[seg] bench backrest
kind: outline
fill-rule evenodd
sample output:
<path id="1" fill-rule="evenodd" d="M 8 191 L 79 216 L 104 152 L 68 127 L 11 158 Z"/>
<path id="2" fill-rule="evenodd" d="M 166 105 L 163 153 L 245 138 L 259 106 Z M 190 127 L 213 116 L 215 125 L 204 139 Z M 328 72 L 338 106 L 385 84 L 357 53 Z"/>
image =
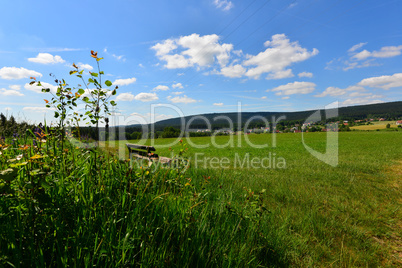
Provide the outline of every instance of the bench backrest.
<path id="1" fill-rule="evenodd" d="M 153 152 L 157 150 L 152 146 L 139 145 L 135 144 L 127 143 L 126 145 L 129 151 L 129 154 L 130 160 L 132 155 L 139 156 L 149 157 L 151 152 Z M 153 157 L 158 157 L 158 156 L 154 154 Z"/>

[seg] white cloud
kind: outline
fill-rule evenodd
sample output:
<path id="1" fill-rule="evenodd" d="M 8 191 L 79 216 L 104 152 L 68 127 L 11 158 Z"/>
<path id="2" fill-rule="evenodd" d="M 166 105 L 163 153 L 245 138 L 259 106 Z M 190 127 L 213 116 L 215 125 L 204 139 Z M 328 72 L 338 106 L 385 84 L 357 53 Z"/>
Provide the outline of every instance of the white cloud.
<path id="1" fill-rule="evenodd" d="M 344 106 L 359 105 L 373 104 L 378 103 L 383 103 L 384 101 L 376 99 L 376 100 L 371 99 L 373 98 L 351 98 L 341 102 L 340 101 L 340 106 Z"/>
<path id="2" fill-rule="evenodd" d="M 364 42 L 357 44 L 351 47 L 348 51 L 350 53 L 351 53 L 359 49 L 365 45 L 367 44 L 367 42 L 363 43 Z"/>
<path id="3" fill-rule="evenodd" d="M 221 9 L 225 11 L 227 11 L 234 7 L 233 3 L 231 1 L 225 0 L 214 0 L 213 3 L 216 7 L 216 8 Z"/>
<path id="4" fill-rule="evenodd" d="M 194 103 L 198 101 L 196 100 L 191 98 L 186 96 L 186 95 L 181 96 L 183 97 L 176 96 L 178 97 L 173 97 L 173 98 L 170 96 L 166 97 L 169 98 L 167 99 L 174 103 L 185 103 L 183 104 Z"/>
<path id="5" fill-rule="evenodd" d="M 277 92 L 276 95 L 284 95 L 303 94 L 307 94 L 312 92 L 315 90 L 316 84 L 311 82 L 299 82 L 295 82 L 286 84 L 287 85 L 282 85 L 275 88 L 270 91 L 275 92 Z M 266 90 L 269 91 L 271 90 Z"/>
<path id="6" fill-rule="evenodd" d="M 34 58 L 28 58 L 28 61 L 43 64 L 49 64 L 64 63 L 65 61 L 60 56 L 56 55 L 54 56 L 48 53 L 40 53 Z"/>
<path id="7" fill-rule="evenodd" d="M 131 84 L 136 82 L 137 79 L 133 77 L 134 78 L 120 79 L 116 79 L 113 83 L 114 86 L 123 86 Z"/>
<path id="8" fill-rule="evenodd" d="M 174 84 L 173 83 L 172 88 L 176 89 L 177 88 L 182 89 L 183 87 L 181 83 L 175 83 L 177 84 Z"/>
<path id="9" fill-rule="evenodd" d="M 0 95 L 5 96 L 24 96 L 24 94 L 20 92 L 20 87 L 19 85 L 13 85 L 8 87 L 11 89 L 0 88 Z M 17 87 L 18 86 L 18 89 Z"/>
<path id="10" fill-rule="evenodd" d="M 291 69 L 286 69 L 288 70 L 278 71 L 273 73 L 267 74 L 269 75 L 265 78 L 268 79 L 282 79 L 287 78 L 294 77 L 294 74 L 293 74 Z"/>
<path id="11" fill-rule="evenodd" d="M 184 93 L 183 91 L 179 92 L 171 92 L 171 94 L 176 95 L 180 95 Z"/>
<path id="12" fill-rule="evenodd" d="M 381 88 L 385 90 L 389 90 L 390 88 L 401 87 L 402 87 L 402 73 L 396 73 L 392 75 L 386 75 L 377 77 L 373 77 L 364 79 L 358 83 L 358 85 L 363 86 L 367 86 L 377 88 Z"/>
<path id="13" fill-rule="evenodd" d="M 81 69 L 85 69 L 89 71 L 92 71 L 93 69 L 93 67 L 91 65 L 82 63 L 78 63 L 77 66 Z"/>
<path id="14" fill-rule="evenodd" d="M 243 66 L 255 66 L 247 71 L 245 75 L 251 78 L 258 79 L 262 74 L 267 73 L 269 74 L 267 78 L 270 79 L 290 77 L 291 73 L 291 69 L 286 69 L 294 63 L 303 61 L 313 56 L 318 54 L 318 50 L 314 48 L 310 53 L 307 49 L 301 47 L 298 42 L 292 42 L 287 38 L 285 34 L 278 34 L 273 36 L 271 41 L 267 41 L 263 44 L 268 48 L 266 50 L 254 56 L 248 54 L 248 59 L 243 62 Z"/>
<path id="15" fill-rule="evenodd" d="M 285 96 L 281 98 L 284 100 L 286 100 L 290 98 L 289 96 Z"/>
<path id="16" fill-rule="evenodd" d="M 124 62 L 125 61 L 127 60 L 124 58 L 124 55 L 118 55 L 112 54 L 112 55 L 116 60 L 120 61 L 120 60 Z"/>
<path id="17" fill-rule="evenodd" d="M 133 94 L 129 93 L 120 93 L 116 98 L 117 101 L 130 101 L 134 100 L 135 96 Z"/>
<path id="18" fill-rule="evenodd" d="M 223 67 L 219 73 L 227 77 L 233 78 L 237 78 L 241 77 L 246 73 L 246 69 L 242 66 L 239 64 L 235 64 L 237 65 L 230 65 L 232 66 Z"/>
<path id="19" fill-rule="evenodd" d="M 302 78 L 303 77 L 312 78 L 313 77 L 313 73 L 309 72 L 302 72 L 298 74 L 298 77 Z"/>
<path id="20" fill-rule="evenodd" d="M 8 80 L 19 79 L 27 78 L 32 77 L 42 77 L 42 74 L 38 72 L 31 70 L 26 69 L 22 67 L 19 68 L 15 67 L 4 67 L 0 69 L 0 78 Z"/>
<path id="21" fill-rule="evenodd" d="M 233 44 L 219 44 L 219 36 L 215 34 L 201 36 L 195 33 L 190 35 L 181 37 L 177 39 L 168 39 L 161 43 L 154 45 L 151 49 L 155 50 L 159 59 L 164 61 L 167 63 L 163 67 L 170 69 L 185 68 L 195 66 L 203 67 L 210 66 L 216 62 L 222 66 L 226 65 L 230 57 L 230 53 L 233 48 Z M 172 50 L 180 50 L 173 54 L 168 54 L 174 51 Z"/>
<path id="22" fill-rule="evenodd" d="M 213 103 L 214 106 L 223 106 L 225 104 L 221 103 Z"/>
<path id="23" fill-rule="evenodd" d="M 329 87 L 323 92 L 320 94 L 314 96 L 316 97 L 335 96 L 340 96 L 346 94 L 347 92 L 354 91 L 360 91 L 364 90 L 364 88 L 360 86 L 350 86 L 350 87 L 343 89 L 336 87 Z"/>
<path id="24" fill-rule="evenodd" d="M 393 57 L 401 55 L 402 45 L 398 46 L 390 46 L 382 47 L 379 51 L 375 51 L 371 52 L 364 50 L 352 56 L 352 58 L 356 59 L 357 60 L 363 60 L 369 57 L 376 58 L 384 58 Z"/>
<path id="25" fill-rule="evenodd" d="M 158 43 L 152 47 L 150 48 L 156 50 L 156 56 L 163 56 L 169 53 L 178 47 L 176 43 L 176 40 L 171 39 L 167 39 L 162 43 Z"/>
<path id="26" fill-rule="evenodd" d="M 24 111 L 35 112 L 42 113 L 51 112 L 55 109 L 54 108 L 38 107 L 24 107 L 23 109 Z"/>
<path id="27" fill-rule="evenodd" d="M 153 90 L 154 91 L 165 91 L 169 90 L 169 87 L 164 85 L 160 85 L 156 86 Z"/>
<path id="28" fill-rule="evenodd" d="M 13 90 L 20 90 L 21 89 L 21 85 L 10 85 L 9 88 Z"/>
<path id="29" fill-rule="evenodd" d="M 54 85 L 45 82 L 41 82 L 41 85 L 43 86 L 37 86 L 37 83 L 31 85 L 28 83 L 27 82 L 24 86 L 25 89 L 33 91 L 37 93 L 42 93 L 42 89 L 45 88 L 49 88 L 52 92 L 56 92 L 58 87 Z"/>
<path id="30" fill-rule="evenodd" d="M 136 95 L 134 99 L 137 100 L 144 102 L 148 102 L 152 101 L 157 100 L 159 99 L 156 93 L 138 93 L 140 94 Z"/>
<path id="31" fill-rule="evenodd" d="M 336 64 L 345 66 L 341 68 L 345 71 L 352 69 L 370 67 L 374 66 L 378 66 L 382 65 L 378 63 L 377 64 L 376 59 L 381 58 L 388 58 L 397 56 L 401 55 L 402 51 L 402 45 L 398 46 L 385 46 L 376 51 L 371 52 L 367 50 L 357 51 L 362 47 L 368 43 L 360 43 L 355 45 L 348 50 L 349 56 L 348 60 L 344 60 L 343 57 L 333 60 L 327 63 L 327 67 L 324 69 L 334 69 L 330 66 Z"/>
<path id="32" fill-rule="evenodd" d="M 345 71 L 352 69 L 358 68 L 362 68 L 375 66 L 379 66 L 381 65 L 375 62 L 374 63 L 374 59 L 370 59 L 360 63 L 361 62 L 354 61 L 352 62 L 348 61 L 344 61 L 344 63 L 346 66 L 342 68 Z"/>

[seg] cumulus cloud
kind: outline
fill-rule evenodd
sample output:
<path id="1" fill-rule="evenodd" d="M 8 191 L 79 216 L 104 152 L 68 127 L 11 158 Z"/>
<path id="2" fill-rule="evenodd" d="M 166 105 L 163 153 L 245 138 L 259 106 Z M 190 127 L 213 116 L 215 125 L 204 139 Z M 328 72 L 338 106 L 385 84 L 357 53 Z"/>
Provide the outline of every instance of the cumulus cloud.
<path id="1" fill-rule="evenodd" d="M 133 77 L 134 78 L 120 79 L 116 79 L 113 83 L 114 86 L 123 86 L 131 84 L 136 82 L 137 79 Z"/>
<path id="2" fill-rule="evenodd" d="M 181 96 L 183 97 L 178 96 L 176 97 L 172 97 L 170 96 L 166 97 L 169 98 L 167 99 L 174 103 L 185 103 L 183 104 L 194 103 L 198 101 L 196 100 L 191 98 L 185 95 Z"/>
<path id="3" fill-rule="evenodd" d="M 171 92 L 171 94 L 176 95 L 180 95 L 184 93 L 183 91 L 179 92 Z"/>
<path id="4" fill-rule="evenodd" d="M 77 65 L 80 69 L 85 69 L 89 71 L 92 71 L 93 69 L 93 67 L 91 65 L 82 63 L 79 62 Z"/>
<path id="5" fill-rule="evenodd" d="M 18 85 L 13 85 L 8 88 L 10 89 L 0 88 L 0 95 L 5 96 L 24 96 L 24 94 L 20 92 L 20 86 Z"/>
<path id="6" fill-rule="evenodd" d="M 57 86 L 44 82 L 41 82 L 41 85 L 43 86 L 37 86 L 37 84 L 36 83 L 31 85 L 28 83 L 27 82 L 24 86 L 25 89 L 36 92 L 37 93 L 42 93 L 42 89 L 45 88 L 49 88 L 53 93 L 57 92 Z"/>
<path id="7" fill-rule="evenodd" d="M 360 91 L 364 90 L 364 88 L 360 86 L 351 86 L 344 89 L 343 89 L 336 87 L 329 87 L 323 92 L 320 94 L 314 96 L 316 97 L 335 96 L 340 96 L 346 94 L 347 92 L 354 91 Z"/>
<path id="8" fill-rule="evenodd" d="M 305 48 L 301 47 L 297 41 L 291 42 L 285 34 L 281 34 L 273 35 L 272 38 L 264 43 L 266 49 L 256 55 L 245 54 L 240 50 L 234 50 L 233 44 L 223 43 L 219 42 L 220 37 L 215 34 L 201 36 L 195 33 L 190 35 L 174 39 L 168 39 L 158 43 L 150 48 L 156 51 L 156 56 L 165 63 L 164 67 L 168 69 L 177 69 L 182 68 L 195 67 L 199 70 L 209 67 L 214 69 L 211 71 L 206 71 L 205 74 L 219 74 L 231 78 L 240 78 L 245 76 L 249 78 L 258 79 L 261 75 L 265 74 L 267 79 L 280 79 L 294 77 L 291 67 L 292 64 L 304 61 L 319 53 L 315 48 L 310 51 Z M 300 77 L 311 77 L 311 73 L 304 72 L 300 74 Z"/>
<path id="9" fill-rule="evenodd" d="M 227 77 L 233 78 L 237 78 L 241 77 L 246 73 L 246 69 L 242 66 L 239 64 L 235 64 L 237 65 L 230 65 L 232 66 L 223 67 L 219 73 Z"/>
<path id="10" fill-rule="evenodd" d="M 64 63 L 65 61 L 60 56 L 56 55 L 54 56 L 48 53 L 40 53 L 34 58 L 28 58 L 28 61 L 43 64 L 49 64 Z"/>
<path id="11" fill-rule="evenodd" d="M 164 85 L 160 85 L 156 86 L 153 90 L 154 91 L 165 91 L 169 90 L 169 87 Z"/>
<path id="12" fill-rule="evenodd" d="M 216 62 L 222 66 L 226 65 L 230 57 L 230 53 L 233 48 L 233 44 L 219 44 L 219 36 L 215 34 L 201 36 L 195 33 L 190 35 L 181 37 L 176 39 L 169 39 L 165 40 L 161 43 L 158 43 L 150 48 L 156 51 L 156 56 L 161 60 L 167 62 L 164 66 L 165 68 L 172 69 L 185 68 L 195 66 L 201 67 L 210 66 Z"/>
<path id="13" fill-rule="evenodd" d="M 232 2 L 227 0 L 214 0 L 213 3 L 216 7 L 216 8 L 221 9 L 225 11 L 227 11 L 233 8 L 234 6 Z"/>
<path id="14" fill-rule="evenodd" d="M 156 93 L 138 93 L 140 94 L 136 95 L 134 99 L 137 100 L 144 102 L 148 102 L 157 100 L 159 99 Z"/>
<path id="15" fill-rule="evenodd" d="M 352 56 L 352 58 L 359 60 L 363 60 L 369 58 L 369 57 L 376 58 L 386 58 L 393 57 L 401 55 L 402 45 L 398 46 L 390 46 L 382 47 L 379 51 L 375 51 L 369 52 L 368 50 L 364 50 Z"/>
<path id="16" fill-rule="evenodd" d="M 302 72 L 298 74 L 298 77 L 302 78 L 303 77 L 312 78 L 313 77 L 313 73 L 309 72 Z"/>
<path id="17" fill-rule="evenodd" d="M 0 78 L 8 80 L 19 79 L 27 78 L 32 77 L 42 77 L 42 74 L 38 72 L 31 70 L 26 69 L 22 67 L 19 68 L 15 67 L 4 67 L 0 69 Z"/>
<path id="18" fill-rule="evenodd" d="M 396 73 L 392 75 L 387 75 L 375 77 L 368 78 L 364 79 L 358 83 L 358 85 L 363 86 L 367 86 L 377 88 L 381 88 L 385 90 L 389 90 L 390 88 L 401 87 L 402 87 L 402 73 Z"/>
<path id="19" fill-rule="evenodd" d="M 173 83 L 172 88 L 176 89 L 177 88 L 182 89 L 183 87 L 181 83 L 175 83 L 177 84 L 174 84 Z"/>
<path id="20" fill-rule="evenodd" d="M 13 90 L 20 90 L 21 89 L 21 85 L 10 85 L 9 88 Z"/>
<path id="21" fill-rule="evenodd" d="M 116 98 L 117 101 L 130 101 L 134 100 L 135 96 L 133 94 L 129 93 L 120 93 Z"/>
<path id="22" fill-rule="evenodd" d="M 388 58 L 398 56 L 402 54 L 402 45 L 396 46 L 386 46 L 382 47 L 378 50 L 370 51 L 365 49 L 361 51 L 359 50 L 368 43 L 360 43 L 351 47 L 348 51 L 348 58 L 341 57 L 333 60 L 327 63 L 326 69 L 342 69 L 345 71 L 358 68 L 362 68 L 376 66 L 381 66 L 376 60 L 380 58 Z"/>
<path id="23" fill-rule="evenodd" d="M 267 91 L 278 92 L 274 94 L 276 95 L 284 95 L 303 94 L 307 94 L 312 92 L 315 90 L 316 84 L 311 82 L 301 82 L 295 81 L 297 82 L 290 83 L 276 87 L 275 88 L 271 90 L 267 90 Z"/>
<path id="24" fill-rule="evenodd" d="M 242 63 L 245 66 L 254 66 L 247 71 L 245 75 L 251 78 L 258 79 L 262 74 L 266 73 L 269 74 L 266 79 L 276 79 L 294 76 L 289 68 L 293 63 L 300 62 L 308 59 L 313 56 L 318 54 L 318 50 L 314 48 L 311 52 L 300 46 L 298 42 L 292 42 L 287 38 L 285 34 L 278 34 L 273 36 L 271 41 L 267 41 L 263 44 L 268 48 L 266 50 L 254 56 L 248 54 L 248 59 Z"/>

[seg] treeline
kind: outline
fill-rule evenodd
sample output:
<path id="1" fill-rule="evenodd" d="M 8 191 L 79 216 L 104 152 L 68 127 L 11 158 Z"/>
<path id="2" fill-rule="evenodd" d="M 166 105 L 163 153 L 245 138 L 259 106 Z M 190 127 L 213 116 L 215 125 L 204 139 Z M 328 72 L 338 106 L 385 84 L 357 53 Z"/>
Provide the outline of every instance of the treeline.
<path id="1" fill-rule="evenodd" d="M 23 136 L 26 132 L 29 129 L 33 131 L 35 130 L 36 126 L 32 124 L 30 124 L 26 122 L 17 122 L 12 114 L 8 119 L 7 116 L 2 113 L 0 113 L 0 138 L 10 137 L 14 137 Z"/>

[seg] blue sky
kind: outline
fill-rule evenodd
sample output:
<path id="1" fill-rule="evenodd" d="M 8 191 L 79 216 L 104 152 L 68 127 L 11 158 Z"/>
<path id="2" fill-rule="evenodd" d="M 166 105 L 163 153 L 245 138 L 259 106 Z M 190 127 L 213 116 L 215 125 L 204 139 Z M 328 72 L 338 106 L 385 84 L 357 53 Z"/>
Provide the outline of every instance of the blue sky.
<path id="1" fill-rule="evenodd" d="M 29 1 L 13 0 L 2 3 L 2 15 L 0 19 L 0 112 L 12 114 L 20 120 L 42 121 L 51 118 L 53 112 L 44 110 L 44 100 L 50 97 L 29 85 L 31 75 L 52 85 L 50 73 L 74 86 L 80 83 L 68 74 L 73 63 L 89 70 L 97 66 L 89 52 L 94 49 L 102 57 L 101 68 L 110 80 L 120 87 L 115 98 L 118 104 L 116 114 L 125 117 L 142 116 L 150 122 L 149 114 L 154 113 L 154 120 L 193 114 L 236 111 L 239 101 L 243 111 L 295 111 L 321 108 L 335 101 L 344 106 L 402 100 L 402 55 L 402 2 L 397 0 L 376 1 L 372 0 L 248 0 L 210 0 L 164 1 L 160 0 L 138 1 L 131 0 L 101 1 Z"/>

